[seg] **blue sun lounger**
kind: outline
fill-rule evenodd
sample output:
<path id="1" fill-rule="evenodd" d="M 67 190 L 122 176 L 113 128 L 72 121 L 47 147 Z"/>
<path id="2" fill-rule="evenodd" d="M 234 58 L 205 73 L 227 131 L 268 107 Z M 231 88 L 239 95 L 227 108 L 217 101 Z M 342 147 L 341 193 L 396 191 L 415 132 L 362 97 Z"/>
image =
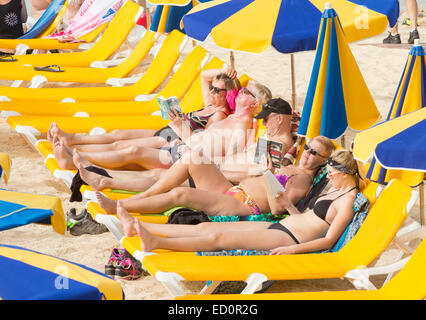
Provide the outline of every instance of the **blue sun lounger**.
<path id="1" fill-rule="evenodd" d="M 97 271 L 86 266 L 75 263 L 52 256 L 20 247 L 0 244 L 0 300 L 72 300 L 124 300 L 124 294 L 120 283 Z"/>
<path id="2" fill-rule="evenodd" d="M 60 234 L 64 234 L 66 230 L 66 221 L 61 201 L 59 197 L 16 192 L 4 190 L 0 190 L 0 231 L 18 227 L 31 223 L 37 222 L 35 223 L 51 224 L 53 229 Z"/>

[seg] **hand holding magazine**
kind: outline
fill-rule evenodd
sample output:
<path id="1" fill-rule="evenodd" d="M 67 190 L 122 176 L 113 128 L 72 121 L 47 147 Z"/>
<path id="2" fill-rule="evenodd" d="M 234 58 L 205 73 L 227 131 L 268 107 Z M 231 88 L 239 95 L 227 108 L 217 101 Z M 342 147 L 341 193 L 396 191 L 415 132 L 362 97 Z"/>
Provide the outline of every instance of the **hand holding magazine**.
<path id="1" fill-rule="evenodd" d="M 271 158 L 272 162 L 272 166 L 275 168 L 280 168 L 281 166 L 281 162 L 282 154 L 281 156 L 282 148 L 282 144 L 278 142 L 273 141 L 260 137 L 259 139 L 258 137 L 258 142 L 256 147 L 256 151 L 254 161 L 255 163 L 259 163 L 264 153 L 267 157 L 268 153 Z"/>
<path id="2" fill-rule="evenodd" d="M 167 99 L 162 96 L 161 96 L 157 98 L 160 107 L 161 115 L 163 119 L 170 120 L 169 113 L 170 112 L 179 115 L 180 118 L 184 119 L 184 116 L 179 105 L 179 102 L 176 96 L 174 96 L 167 98 Z"/>
<path id="3" fill-rule="evenodd" d="M 285 191 L 283 187 L 271 171 L 268 170 L 264 173 L 263 178 L 265 183 L 266 191 L 268 195 L 274 198 L 279 194 L 277 193 L 283 192 Z"/>

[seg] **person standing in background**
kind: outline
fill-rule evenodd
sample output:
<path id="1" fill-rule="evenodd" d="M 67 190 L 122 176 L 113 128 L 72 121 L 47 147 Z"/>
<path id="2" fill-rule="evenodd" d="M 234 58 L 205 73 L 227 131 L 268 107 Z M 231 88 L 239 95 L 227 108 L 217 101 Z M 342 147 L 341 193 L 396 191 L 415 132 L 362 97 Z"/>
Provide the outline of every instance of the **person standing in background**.
<path id="1" fill-rule="evenodd" d="M 41 16 L 51 3 L 54 0 L 30 0 L 31 4 L 31 10 L 25 25 L 27 31 L 31 29 L 32 27 Z"/>
<path id="2" fill-rule="evenodd" d="M 0 38 L 5 39 L 15 39 L 23 35 L 24 31 L 23 26 L 27 19 L 27 12 L 26 5 L 24 0 L 0 0 Z"/>
<path id="3" fill-rule="evenodd" d="M 412 28 L 409 33 L 408 44 L 414 44 L 414 40 L 419 38 L 419 34 L 417 28 L 417 24 L 418 6 L 416 0 L 405 0 L 407 9 L 408 15 L 412 23 Z M 401 44 L 401 40 L 400 35 L 398 31 L 398 21 L 395 26 L 391 30 L 388 37 L 382 40 L 384 44 Z"/>

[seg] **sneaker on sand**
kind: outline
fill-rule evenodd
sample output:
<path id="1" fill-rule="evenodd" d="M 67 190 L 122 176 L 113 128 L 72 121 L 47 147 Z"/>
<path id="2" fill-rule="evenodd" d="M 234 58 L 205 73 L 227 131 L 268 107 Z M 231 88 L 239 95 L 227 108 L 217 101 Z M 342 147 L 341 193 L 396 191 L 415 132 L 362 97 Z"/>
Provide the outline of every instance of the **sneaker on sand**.
<path id="1" fill-rule="evenodd" d="M 137 260 L 132 257 L 133 258 L 126 258 L 120 261 L 116 268 L 115 269 L 115 279 L 130 280 L 134 280 L 138 279 L 143 275 L 142 264 Z"/>
<path id="2" fill-rule="evenodd" d="M 419 34 L 417 29 L 414 30 L 410 32 L 409 31 L 409 35 L 408 44 L 414 44 L 414 40 L 416 39 L 420 39 Z"/>
<path id="3" fill-rule="evenodd" d="M 106 265 L 105 266 L 105 274 L 110 276 L 113 278 L 115 277 L 116 269 L 119 265 L 120 261 L 124 258 L 124 255 L 126 251 L 125 249 L 115 248 L 114 248 Z"/>
<path id="4" fill-rule="evenodd" d="M 389 34 L 387 38 L 383 39 L 383 43 L 386 44 L 401 44 L 401 41 L 400 34 L 392 35 L 389 31 Z"/>
<path id="5" fill-rule="evenodd" d="M 84 217 L 79 220 L 71 227 L 70 228 L 70 234 L 76 236 L 78 236 L 84 234 L 100 234 L 105 232 L 109 232 L 106 226 L 95 221 L 93 219 L 89 212 L 88 211 L 84 209 L 82 213 L 80 214 L 84 213 Z"/>

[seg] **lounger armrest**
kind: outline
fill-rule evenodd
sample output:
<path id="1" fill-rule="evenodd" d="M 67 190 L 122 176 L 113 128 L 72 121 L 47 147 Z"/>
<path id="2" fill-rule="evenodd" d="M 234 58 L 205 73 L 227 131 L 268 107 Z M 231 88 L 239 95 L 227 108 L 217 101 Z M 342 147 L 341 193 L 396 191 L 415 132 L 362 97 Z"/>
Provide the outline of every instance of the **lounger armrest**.
<path id="1" fill-rule="evenodd" d="M 134 100 L 137 101 L 149 101 L 153 99 L 157 94 L 141 95 L 143 94 L 136 96 Z"/>
<path id="2" fill-rule="evenodd" d="M 81 43 L 78 47 L 78 49 L 85 50 L 89 50 L 94 44 L 94 42 L 90 43 Z"/>
<path id="3" fill-rule="evenodd" d="M 262 284 L 269 279 L 265 275 L 258 273 L 254 273 L 250 275 L 249 275 L 246 280 L 247 286 L 242 290 L 241 294 L 252 294 L 256 292 L 258 290 L 262 288 Z"/>
<path id="4" fill-rule="evenodd" d="M 116 66 L 120 64 L 127 59 L 125 58 L 121 58 L 123 59 L 117 59 L 101 61 L 95 61 L 91 63 L 90 67 L 97 68 L 105 68 L 112 67 Z"/>
<path id="5" fill-rule="evenodd" d="M 48 79 L 45 77 L 41 75 L 37 75 L 32 78 L 30 83 L 29 88 L 39 88 L 43 85 L 48 82 Z"/>
<path id="6" fill-rule="evenodd" d="M 107 79 L 106 84 L 116 87 L 119 87 L 130 84 L 135 84 L 140 79 L 142 75 L 139 74 L 134 76 L 125 78 L 111 78 Z"/>
<path id="7" fill-rule="evenodd" d="M 16 46 L 14 55 L 22 55 L 26 54 L 26 51 L 31 48 L 27 45 L 22 43 Z"/>
<path id="8" fill-rule="evenodd" d="M 370 268 L 360 266 L 359 268 L 351 270 L 345 274 L 345 278 L 352 282 L 355 287 L 360 290 L 375 290 L 377 289 L 372 283 L 369 279 L 369 277 L 375 275 L 379 275 L 393 273 L 402 269 L 410 257 L 405 258 L 391 264 L 382 266 L 374 267 L 368 267 Z"/>

